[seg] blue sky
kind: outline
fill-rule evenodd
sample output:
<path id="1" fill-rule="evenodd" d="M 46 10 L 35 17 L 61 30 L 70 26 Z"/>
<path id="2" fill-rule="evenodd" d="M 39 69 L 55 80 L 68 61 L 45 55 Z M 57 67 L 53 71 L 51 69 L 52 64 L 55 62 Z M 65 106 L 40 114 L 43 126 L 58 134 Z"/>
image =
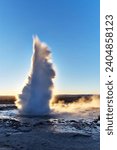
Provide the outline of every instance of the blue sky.
<path id="1" fill-rule="evenodd" d="M 99 77 L 100 63 L 99 34 L 99 14 L 100 16 L 99 0 L 93 1 L 95 0 L 38 0 L 0 0 L 0 94 L 10 94 L 10 95 L 18 93 L 22 86 L 24 81 L 27 77 L 28 72 L 30 67 L 30 61 L 32 53 L 32 35 L 38 35 L 40 39 L 48 44 L 51 49 L 54 63 L 57 69 L 57 75 L 55 83 L 56 91 L 58 93 L 99 93 Z"/>

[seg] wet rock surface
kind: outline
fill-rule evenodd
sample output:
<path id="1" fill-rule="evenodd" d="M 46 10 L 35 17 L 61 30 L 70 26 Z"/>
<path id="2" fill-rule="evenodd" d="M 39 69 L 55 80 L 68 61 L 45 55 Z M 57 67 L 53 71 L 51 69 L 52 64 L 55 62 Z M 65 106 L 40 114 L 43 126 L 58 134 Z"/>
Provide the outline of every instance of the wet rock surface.
<path id="1" fill-rule="evenodd" d="M 6 133 L 27 132 L 31 132 L 32 130 L 43 129 L 51 130 L 52 132 L 63 133 L 74 133 L 74 136 L 72 137 L 79 136 L 91 136 L 95 133 L 97 133 L 99 134 L 100 119 L 99 117 L 91 121 L 87 121 L 82 119 L 77 121 L 78 120 L 74 120 L 56 119 L 46 119 L 38 121 L 37 120 L 35 121 L 26 122 L 26 120 L 21 121 L 16 119 L 4 118 L 0 119 L 0 129 L 1 133 L 4 133 L 8 136 Z"/>
<path id="2" fill-rule="evenodd" d="M 27 120 L 27 119 L 20 120 L 12 118 L 4 118 L 0 119 L 0 150 L 34 150 L 57 150 L 61 149 L 68 150 L 85 150 L 84 147 L 88 150 L 99 150 L 99 128 L 98 124 L 99 120 L 88 121 L 81 119 L 83 120 L 66 120 L 62 118 L 60 119 L 51 118 L 47 119 L 48 118 L 42 119 L 34 119 L 32 118 Z"/>
<path id="3" fill-rule="evenodd" d="M 3 110 L 3 104 L 2 106 L 2 110 L 0 110 L 0 150 L 34 150 L 61 150 L 59 149 L 66 150 L 99 150 L 99 146 L 100 142 L 99 143 L 100 125 L 100 116 L 96 117 L 92 118 L 92 117 L 86 119 L 78 116 L 73 116 L 69 114 L 56 115 L 42 116 L 29 116 L 31 117 L 25 116 L 20 116 L 17 111 L 17 109 L 6 109 L 10 106 L 6 105 Z"/>
<path id="4" fill-rule="evenodd" d="M 0 111 L 7 110 L 16 109 L 16 106 L 13 104 L 9 105 L 0 105 Z"/>

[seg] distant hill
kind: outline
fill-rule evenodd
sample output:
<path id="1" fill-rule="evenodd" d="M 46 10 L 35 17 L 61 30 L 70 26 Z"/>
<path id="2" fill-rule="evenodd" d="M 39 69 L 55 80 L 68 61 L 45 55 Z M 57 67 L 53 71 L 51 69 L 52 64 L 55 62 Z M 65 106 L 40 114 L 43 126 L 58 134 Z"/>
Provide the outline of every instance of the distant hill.
<path id="1" fill-rule="evenodd" d="M 14 103 L 16 99 L 16 97 L 14 96 L 0 96 L 0 104 L 14 104 Z"/>
<path id="2" fill-rule="evenodd" d="M 94 95 L 94 94 L 58 94 L 60 95 L 56 95 L 55 98 L 54 102 L 57 103 L 60 101 L 64 101 L 66 103 L 70 103 L 74 101 L 76 101 L 82 97 L 83 97 L 87 100 L 89 100 L 91 96 L 94 96 Z M 15 100 L 16 102 L 16 97 L 14 96 L 0 96 L 0 104 L 14 104 Z M 100 95 L 95 95 L 95 96 L 98 96 L 100 97 Z"/>
<path id="3" fill-rule="evenodd" d="M 89 99 L 93 96 L 96 96 L 100 98 L 100 95 L 99 94 L 95 95 L 97 94 L 59 94 L 61 95 L 56 95 L 55 98 L 54 102 L 57 103 L 60 101 L 64 101 L 66 103 L 71 103 L 77 101 L 81 98 L 85 98 L 86 101 L 91 100 Z"/>

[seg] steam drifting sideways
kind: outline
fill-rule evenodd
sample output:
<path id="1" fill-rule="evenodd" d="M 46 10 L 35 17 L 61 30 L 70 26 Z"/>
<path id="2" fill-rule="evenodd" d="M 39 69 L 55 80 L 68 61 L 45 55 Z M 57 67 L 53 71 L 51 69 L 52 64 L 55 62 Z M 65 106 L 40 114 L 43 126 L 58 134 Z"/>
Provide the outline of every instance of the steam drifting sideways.
<path id="1" fill-rule="evenodd" d="M 49 50 L 48 46 L 44 43 L 40 42 L 40 41 L 36 35 L 33 39 L 33 51 L 31 67 L 31 72 L 28 78 L 28 81 L 24 87 L 21 94 L 18 96 L 18 100 L 16 101 L 16 105 L 18 108 L 20 113 L 26 115 L 44 115 L 50 113 L 49 102 L 52 98 L 53 88 L 53 82 L 52 80 L 55 76 L 55 72 L 52 65 L 51 60 L 51 53 Z"/>

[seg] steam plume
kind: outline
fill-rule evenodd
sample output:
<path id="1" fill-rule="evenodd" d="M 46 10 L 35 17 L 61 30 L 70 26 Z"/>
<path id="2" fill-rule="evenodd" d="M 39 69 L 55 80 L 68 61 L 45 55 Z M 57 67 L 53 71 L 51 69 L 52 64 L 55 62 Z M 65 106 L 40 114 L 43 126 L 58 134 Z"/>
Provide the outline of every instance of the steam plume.
<path id="1" fill-rule="evenodd" d="M 80 111 L 91 110 L 95 108 L 96 109 L 97 107 L 97 110 L 100 106 L 100 100 L 99 96 L 94 96 L 96 95 L 92 96 L 91 96 L 87 99 L 86 97 L 82 97 L 79 99 L 73 102 L 69 103 L 65 103 L 65 101 L 63 100 L 57 102 L 56 99 L 53 99 L 53 101 L 51 101 L 50 105 L 52 110 L 55 112 L 60 113 L 79 113 Z"/>
<path id="2" fill-rule="evenodd" d="M 21 94 L 19 96 L 17 102 L 16 100 L 16 104 L 22 114 L 31 115 L 43 115 L 48 114 L 50 110 L 49 106 L 49 102 L 52 97 L 53 82 L 52 80 L 55 76 L 55 72 L 52 66 L 51 59 L 50 55 L 51 53 L 48 48 L 46 44 L 41 42 L 40 41 L 36 35 L 33 40 L 33 51 L 31 67 L 31 72 L 28 78 L 28 81 L 24 87 Z"/>

